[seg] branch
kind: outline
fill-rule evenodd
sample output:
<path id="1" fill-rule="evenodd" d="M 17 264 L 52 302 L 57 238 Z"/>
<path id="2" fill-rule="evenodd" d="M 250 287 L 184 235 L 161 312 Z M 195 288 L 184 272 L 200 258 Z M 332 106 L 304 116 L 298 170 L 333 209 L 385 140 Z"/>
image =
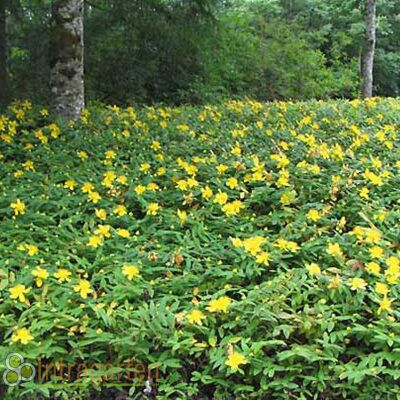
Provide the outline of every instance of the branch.
<path id="1" fill-rule="evenodd" d="M 104 11 L 109 11 L 108 9 L 98 5 L 99 4 L 94 4 L 93 2 L 88 0 L 84 0 L 84 3 L 96 9 Z"/>

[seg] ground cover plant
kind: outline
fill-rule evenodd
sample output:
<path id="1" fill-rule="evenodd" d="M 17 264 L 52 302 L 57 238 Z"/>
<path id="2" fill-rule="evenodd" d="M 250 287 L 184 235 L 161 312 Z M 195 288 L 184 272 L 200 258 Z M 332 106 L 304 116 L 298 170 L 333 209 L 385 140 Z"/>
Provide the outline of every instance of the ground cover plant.
<path id="1" fill-rule="evenodd" d="M 366 100 L 263 104 L 252 101 L 230 101 L 217 106 L 124 108 L 96 106 L 85 110 L 80 120 L 66 125 L 53 121 L 48 112 L 26 102 L 14 103 L 0 119 L 0 361 L 4 373 L 6 356 L 14 351 L 37 368 L 34 380 L 14 386 L 1 385 L 2 398 L 147 399 L 397 399 L 399 390 L 400 332 L 398 305 L 400 269 L 399 246 L 400 155 L 399 148 L 400 100 L 375 98 Z M 38 362 L 54 365 L 44 380 Z"/>

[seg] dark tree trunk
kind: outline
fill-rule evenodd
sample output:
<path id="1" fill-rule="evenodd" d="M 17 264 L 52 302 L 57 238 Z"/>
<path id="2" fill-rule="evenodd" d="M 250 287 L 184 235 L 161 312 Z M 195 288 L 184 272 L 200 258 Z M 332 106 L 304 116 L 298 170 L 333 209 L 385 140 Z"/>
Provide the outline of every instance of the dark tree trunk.
<path id="1" fill-rule="evenodd" d="M 6 4 L 7 0 L 0 0 L 0 107 L 6 106 L 8 99 L 8 91 L 7 68 L 7 45 L 6 22 Z"/>
<path id="2" fill-rule="evenodd" d="M 372 97 L 373 91 L 373 70 L 374 58 L 376 39 L 376 0 L 365 0 L 366 2 L 365 22 L 366 26 L 364 45 L 361 68 L 362 72 L 362 87 L 361 94 L 363 98 Z"/>
<path id="3" fill-rule="evenodd" d="M 84 66 L 83 59 L 84 52 L 83 25 L 84 0 L 53 0 L 52 9 L 52 22 L 51 77 L 52 105 L 55 113 L 66 121 L 74 120 L 80 116 L 84 106 Z"/>

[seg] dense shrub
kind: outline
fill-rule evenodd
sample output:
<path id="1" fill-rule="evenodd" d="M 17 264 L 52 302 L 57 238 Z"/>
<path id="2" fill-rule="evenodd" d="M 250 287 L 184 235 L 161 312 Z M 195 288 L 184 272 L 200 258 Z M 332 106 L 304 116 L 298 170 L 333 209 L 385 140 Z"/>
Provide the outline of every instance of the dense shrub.
<path id="1" fill-rule="evenodd" d="M 302 99 L 334 97 L 354 97 L 358 90 L 359 83 L 357 62 L 352 53 L 346 58 L 346 43 L 331 39 L 329 46 L 316 27 L 312 32 L 304 32 L 304 25 L 300 22 L 287 21 L 283 16 L 266 15 L 244 9 L 239 10 L 209 1 L 164 2 L 157 0 L 145 2 L 136 2 L 101 0 L 95 8 L 87 5 L 85 15 L 85 70 L 86 96 L 88 100 L 101 101 L 109 104 L 156 103 L 182 104 L 215 102 L 226 97 L 250 97 L 260 100 L 283 99 Z M 10 50 L 9 65 L 14 98 L 31 98 L 35 103 L 47 104 L 51 100 L 49 89 L 50 59 L 49 39 L 50 31 L 50 1 L 32 5 L 28 1 L 9 16 L 9 42 Z M 382 68 L 382 80 L 388 82 L 387 72 Z M 206 10 L 197 4 L 211 4 Z M 388 88 L 397 86 L 395 78 Z M 331 51 L 333 44 L 338 47 L 337 51 Z M 388 73 L 393 71 L 393 61 Z"/>
<path id="2" fill-rule="evenodd" d="M 169 108 L 139 108 L 97 107 L 86 110 L 80 121 L 66 126 L 54 123 L 45 110 L 37 110 L 28 103 L 16 104 L 0 119 L 0 190 L 0 359 L 4 368 L 6 355 L 15 350 L 39 369 L 38 360 L 60 366 L 50 376 L 14 387 L 1 386 L 2 399 L 58 398 L 73 399 L 146 398 L 161 399 L 362 399 L 398 397 L 400 330 L 398 306 L 400 269 L 399 246 L 399 100 L 373 99 L 366 101 L 341 101 L 261 104 L 254 101 L 232 101 L 216 106 Z M 134 368 L 127 360 L 132 359 L 150 373 L 152 381 L 145 384 L 146 376 L 133 378 Z M 94 366 L 81 375 L 77 365 L 109 364 L 106 371 Z M 69 377 L 64 365 L 74 365 Z"/>
<path id="3" fill-rule="evenodd" d="M 300 27 L 294 24 L 288 25 L 279 20 L 270 20 L 266 22 L 261 18 L 250 17 L 246 18 L 239 14 L 226 17 L 224 28 L 220 29 L 217 44 L 213 38 L 200 49 L 200 59 L 203 60 L 204 73 L 194 84 L 193 93 L 197 94 L 200 100 L 204 98 L 211 101 L 217 97 L 237 96 L 242 97 L 247 95 L 260 100 L 285 99 L 298 99 L 353 96 L 357 93 L 359 85 L 357 64 L 337 62 L 328 66 L 324 55 L 318 50 L 313 49 L 303 36 Z"/>

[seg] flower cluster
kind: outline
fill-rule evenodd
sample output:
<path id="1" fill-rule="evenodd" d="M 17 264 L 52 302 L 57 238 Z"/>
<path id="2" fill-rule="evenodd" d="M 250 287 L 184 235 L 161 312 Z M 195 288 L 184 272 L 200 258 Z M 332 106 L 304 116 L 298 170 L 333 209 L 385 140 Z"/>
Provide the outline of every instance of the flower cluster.
<path id="1" fill-rule="evenodd" d="M 125 108 L 97 106 L 84 111 L 81 118 L 67 126 L 54 124 L 46 110 L 37 110 L 28 102 L 14 103 L 0 119 L 0 160 L 1 164 L 0 237 L 2 256 L 0 263 L 0 312 L 4 346 L 23 349 L 30 354 L 60 357 L 68 347 L 72 361 L 85 357 L 97 361 L 113 352 L 122 356 L 132 352 L 155 365 L 163 365 L 170 373 L 168 390 L 182 380 L 182 391 L 192 396 L 210 383 L 216 398 L 243 398 L 249 390 L 258 399 L 270 392 L 273 399 L 291 391 L 291 397 L 304 398 L 298 393 L 314 393 L 314 387 L 333 388 L 332 399 L 342 397 L 342 380 L 352 380 L 357 368 L 367 372 L 359 379 L 396 380 L 395 359 L 385 353 L 400 332 L 397 308 L 400 274 L 399 225 L 400 220 L 399 155 L 400 101 L 392 99 L 371 99 L 367 100 L 263 104 L 253 101 L 229 101 L 217 106 L 168 108 L 162 107 Z M 383 360 L 374 362 L 369 356 L 373 347 Z"/>

